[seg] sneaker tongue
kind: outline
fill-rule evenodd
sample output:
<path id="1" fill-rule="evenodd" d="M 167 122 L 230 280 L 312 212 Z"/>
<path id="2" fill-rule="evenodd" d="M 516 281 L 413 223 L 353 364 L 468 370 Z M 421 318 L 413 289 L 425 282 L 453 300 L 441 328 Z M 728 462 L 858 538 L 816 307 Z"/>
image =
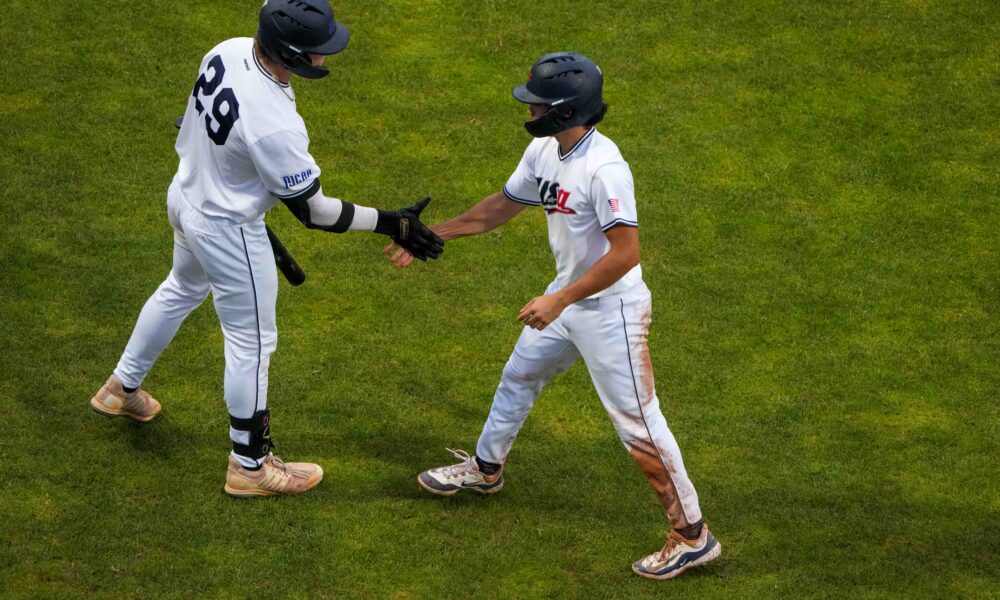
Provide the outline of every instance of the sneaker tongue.
<path id="1" fill-rule="evenodd" d="M 685 537 L 681 533 L 676 530 L 671 530 L 668 537 L 677 543 L 682 544 L 693 547 L 697 544 L 698 538 L 693 539 L 689 539 Z"/>

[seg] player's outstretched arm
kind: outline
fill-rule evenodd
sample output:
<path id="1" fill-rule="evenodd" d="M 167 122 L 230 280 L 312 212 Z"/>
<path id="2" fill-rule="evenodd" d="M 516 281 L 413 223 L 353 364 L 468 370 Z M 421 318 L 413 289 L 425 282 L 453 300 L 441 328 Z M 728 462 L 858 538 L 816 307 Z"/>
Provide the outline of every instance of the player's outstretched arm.
<path id="1" fill-rule="evenodd" d="M 404 248 L 414 256 L 423 260 L 437 258 L 442 253 L 444 242 L 419 219 L 420 214 L 430 201 L 429 196 L 409 207 L 393 211 L 381 210 L 357 205 L 334 198 L 326 197 L 317 184 L 316 191 L 306 198 L 302 196 L 282 200 L 290 210 L 306 227 L 336 233 L 343 233 L 347 231 L 372 231 L 390 236 L 394 243 Z"/>
<path id="2" fill-rule="evenodd" d="M 488 232 L 506 223 L 522 211 L 526 205 L 509 200 L 502 191 L 491 195 L 485 198 L 465 212 L 447 221 L 438 224 L 432 227 L 433 231 L 444 241 Z M 383 250 L 383 254 L 389 255 L 396 269 L 403 268 L 412 263 L 414 256 L 404 248 L 396 244 L 390 244 Z"/>

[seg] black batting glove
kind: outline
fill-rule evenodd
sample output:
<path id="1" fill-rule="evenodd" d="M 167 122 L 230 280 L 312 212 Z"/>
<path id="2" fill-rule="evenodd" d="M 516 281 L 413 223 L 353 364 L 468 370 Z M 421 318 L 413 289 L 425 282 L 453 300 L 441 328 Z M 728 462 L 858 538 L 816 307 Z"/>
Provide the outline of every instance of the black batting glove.
<path id="1" fill-rule="evenodd" d="M 413 205 L 396 211 L 378 211 L 378 220 L 375 228 L 375 232 L 387 235 L 398 245 L 420 260 L 435 259 L 439 257 L 443 251 L 444 241 L 419 219 L 420 213 L 430 203 L 431 197 L 426 197 Z"/>

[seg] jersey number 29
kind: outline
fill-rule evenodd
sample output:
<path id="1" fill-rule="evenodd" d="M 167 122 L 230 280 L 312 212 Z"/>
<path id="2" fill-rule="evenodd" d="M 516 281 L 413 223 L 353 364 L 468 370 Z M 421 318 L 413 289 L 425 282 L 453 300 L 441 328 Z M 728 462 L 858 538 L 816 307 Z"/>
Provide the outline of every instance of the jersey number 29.
<path id="1" fill-rule="evenodd" d="M 203 114 L 205 107 L 198 96 L 203 95 L 207 97 L 215 94 L 214 99 L 212 103 L 211 116 L 205 114 L 205 125 L 208 135 L 216 145 L 224 145 L 235 123 L 239 118 L 239 103 L 232 88 L 224 88 L 215 95 L 216 91 L 221 84 L 225 73 L 225 67 L 220 56 L 216 55 L 210 59 L 206 71 L 200 75 L 191 94 L 195 99 L 195 107 L 199 115 Z M 209 71 L 213 72 L 210 80 L 206 76 Z"/>

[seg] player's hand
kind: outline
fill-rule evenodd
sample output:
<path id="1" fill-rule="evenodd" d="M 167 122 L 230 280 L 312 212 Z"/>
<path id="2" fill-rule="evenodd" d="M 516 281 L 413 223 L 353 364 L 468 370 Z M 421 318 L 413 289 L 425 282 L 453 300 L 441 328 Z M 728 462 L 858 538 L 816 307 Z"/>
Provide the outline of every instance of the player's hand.
<path id="1" fill-rule="evenodd" d="M 383 249 L 383 255 L 389 256 L 390 260 L 393 264 L 394 268 L 399 269 L 405 268 L 411 264 L 415 257 L 405 249 L 401 247 L 394 242 L 392 242 Z"/>
<path id="2" fill-rule="evenodd" d="M 443 251 L 444 241 L 419 219 L 420 214 L 430 201 L 430 197 L 426 197 L 413 205 L 393 212 L 385 211 L 379 211 L 379 219 L 376 227 L 376 231 L 390 236 L 394 243 L 419 260 L 437 259 Z"/>
<path id="3" fill-rule="evenodd" d="M 414 255 L 394 242 L 392 242 L 383 248 L 382 254 L 387 256 L 393 264 L 394 268 L 401 269 L 408 267 L 415 259 Z M 438 234 L 438 226 L 432 226 L 431 230 Z"/>
<path id="4" fill-rule="evenodd" d="M 551 294 L 533 298 L 522 308 L 517 317 L 518 320 L 523 322 L 527 326 L 537 330 L 542 330 L 554 321 L 560 315 L 567 305 L 557 294 Z"/>

